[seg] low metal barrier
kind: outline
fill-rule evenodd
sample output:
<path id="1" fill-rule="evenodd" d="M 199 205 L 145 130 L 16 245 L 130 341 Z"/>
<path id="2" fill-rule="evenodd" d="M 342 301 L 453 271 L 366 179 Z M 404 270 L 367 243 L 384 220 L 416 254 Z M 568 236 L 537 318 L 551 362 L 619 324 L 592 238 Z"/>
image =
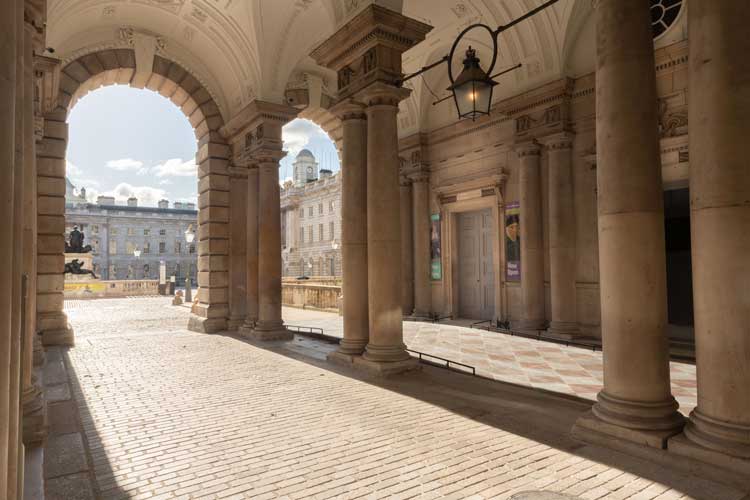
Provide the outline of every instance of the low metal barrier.
<path id="1" fill-rule="evenodd" d="M 442 367 L 440 364 L 433 362 L 429 359 L 424 359 L 423 356 L 426 357 L 439 360 L 445 363 L 444 368 L 449 369 L 463 373 L 468 373 L 464 370 L 462 370 L 451 368 L 451 364 L 452 365 L 460 366 L 471 370 L 471 374 L 476 376 L 476 369 L 469 365 L 444 358 L 426 353 L 407 348 L 406 350 L 411 353 L 417 354 L 420 361 L 430 364 L 435 366 Z"/>

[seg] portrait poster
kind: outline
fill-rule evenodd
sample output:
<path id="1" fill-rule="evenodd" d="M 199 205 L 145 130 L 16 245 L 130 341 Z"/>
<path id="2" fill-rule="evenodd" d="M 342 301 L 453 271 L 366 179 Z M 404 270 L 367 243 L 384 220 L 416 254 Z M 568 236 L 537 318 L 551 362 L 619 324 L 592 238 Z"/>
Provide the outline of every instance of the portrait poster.
<path id="1" fill-rule="evenodd" d="M 506 281 L 521 281 L 521 254 L 520 239 L 521 235 L 520 228 L 520 202 L 514 202 L 506 205 L 505 210 L 505 235 L 504 239 L 505 243 L 506 277 Z"/>
<path id="2" fill-rule="evenodd" d="M 441 233 L 440 214 L 431 214 L 430 219 L 431 224 L 430 239 L 431 243 L 430 247 L 431 251 L 431 280 L 442 280 L 441 247 Z"/>

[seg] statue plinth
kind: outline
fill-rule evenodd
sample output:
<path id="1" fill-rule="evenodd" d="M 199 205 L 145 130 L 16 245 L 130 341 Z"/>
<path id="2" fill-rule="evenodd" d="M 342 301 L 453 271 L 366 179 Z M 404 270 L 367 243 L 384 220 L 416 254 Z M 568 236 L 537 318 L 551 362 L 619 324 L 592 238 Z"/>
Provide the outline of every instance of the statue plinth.
<path id="1" fill-rule="evenodd" d="M 80 264 L 81 262 L 81 268 L 84 269 L 93 271 L 93 256 L 91 252 L 86 253 L 64 253 L 65 260 L 65 264 L 71 263 L 72 261 L 77 259 Z M 65 276 L 66 281 L 75 278 L 84 278 L 89 281 L 94 278 L 90 275 L 76 275 L 69 273 Z"/>

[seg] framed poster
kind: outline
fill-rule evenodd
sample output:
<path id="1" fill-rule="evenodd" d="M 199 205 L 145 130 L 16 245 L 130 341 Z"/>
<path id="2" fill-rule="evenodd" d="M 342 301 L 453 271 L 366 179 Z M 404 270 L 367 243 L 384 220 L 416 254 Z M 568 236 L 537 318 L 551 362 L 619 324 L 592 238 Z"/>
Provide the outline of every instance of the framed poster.
<path id="1" fill-rule="evenodd" d="M 431 271 L 431 280 L 442 280 L 441 247 L 441 233 L 440 214 L 432 214 L 430 217 L 430 225 L 431 229 L 430 234 Z"/>
<path id="2" fill-rule="evenodd" d="M 504 239 L 505 243 L 506 277 L 506 281 L 521 281 L 521 254 L 520 239 L 521 235 L 520 228 L 520 202 L 514 202 L 506 205 L 505 210 L 505 235 Z"/>

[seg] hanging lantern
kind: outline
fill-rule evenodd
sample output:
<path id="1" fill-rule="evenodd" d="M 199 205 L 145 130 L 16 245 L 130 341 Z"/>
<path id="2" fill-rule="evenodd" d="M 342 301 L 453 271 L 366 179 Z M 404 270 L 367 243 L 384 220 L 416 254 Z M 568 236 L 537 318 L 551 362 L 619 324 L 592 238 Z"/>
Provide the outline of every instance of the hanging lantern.
<path id="1" fill-rule="evenodd" d="M 459 117 L 475 119 L 484 115 L 489 115 L 492 98 L 493 87 L 498 84 L 480 67 L 480 60 L 476 56 L 476 51 L 470 47 L 466 52 L 466 57 L 463 62 L 463 70 L 448 89 L 453 94 Z"/>

